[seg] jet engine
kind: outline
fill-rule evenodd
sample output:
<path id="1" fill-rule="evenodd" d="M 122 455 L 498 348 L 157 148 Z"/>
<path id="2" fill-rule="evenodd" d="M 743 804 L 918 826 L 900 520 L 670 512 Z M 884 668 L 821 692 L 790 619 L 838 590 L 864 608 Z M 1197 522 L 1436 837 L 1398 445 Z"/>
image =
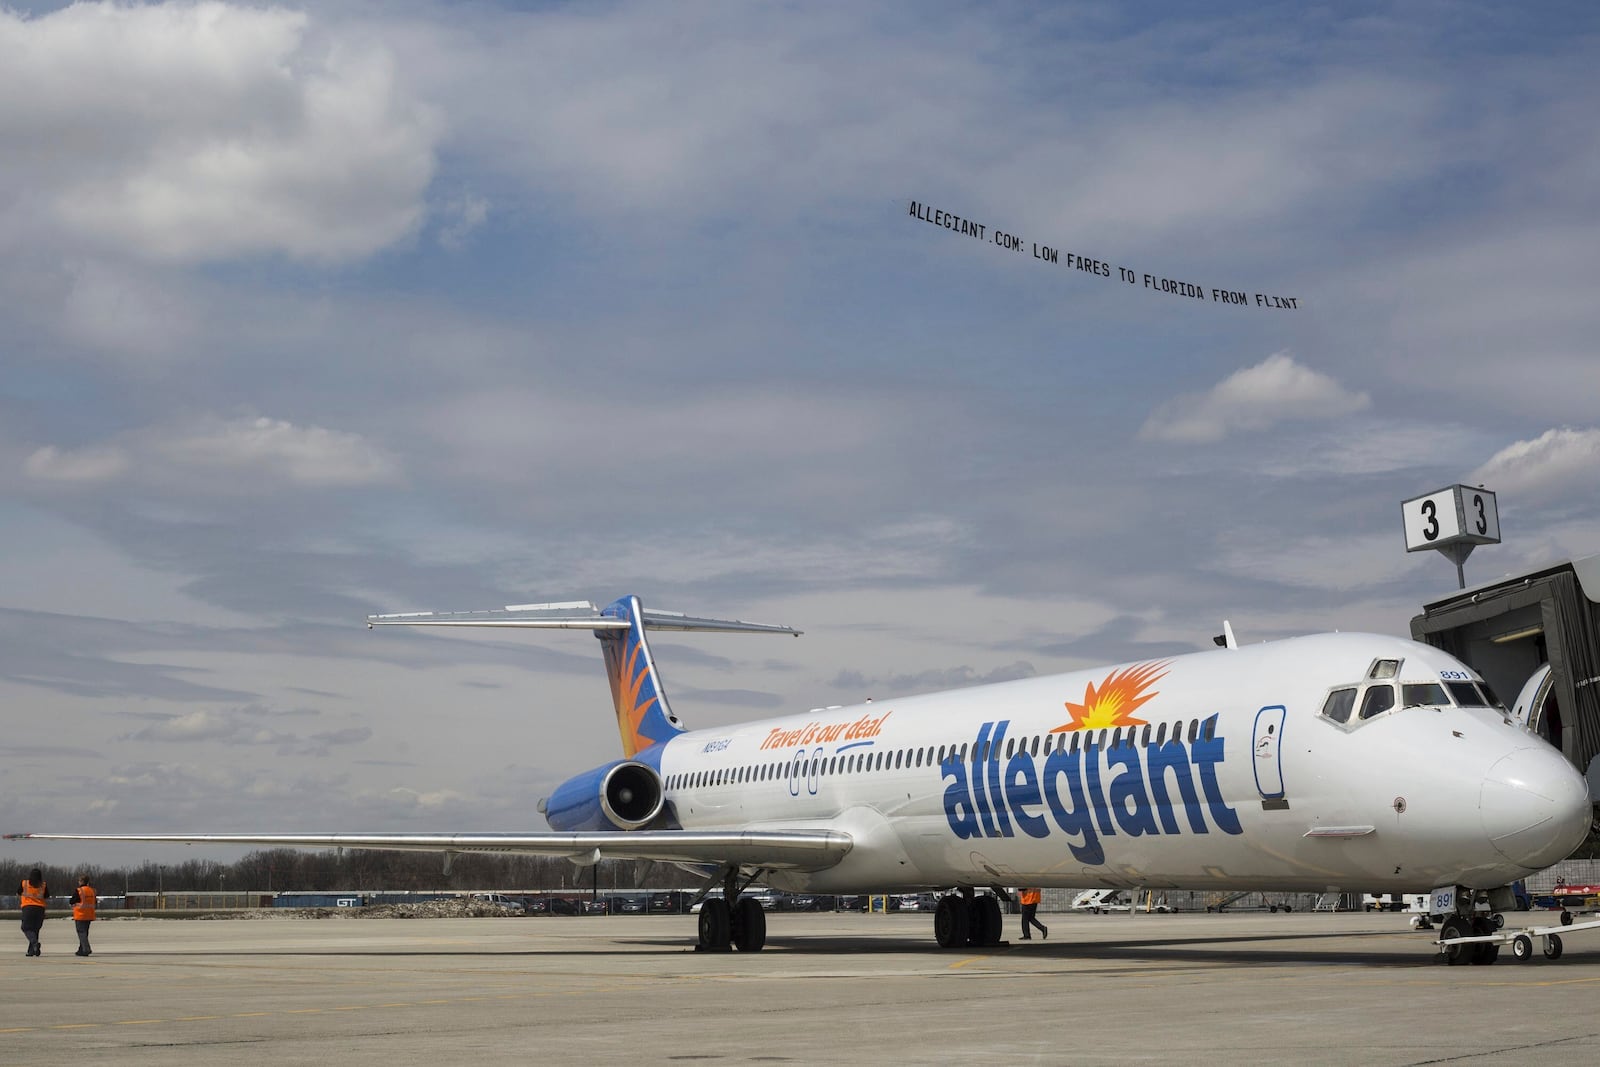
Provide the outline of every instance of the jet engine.
<path id="1" fill-rule="evenodd" d="M 660 775 L 651 766 L 632 760 L 620 760 L 579 775 L 560 785 L 544 804 L 546 819 L 552 829 L 561 832 L 640 829 L 655 820 L 662 812 L 664 793 Z"/>

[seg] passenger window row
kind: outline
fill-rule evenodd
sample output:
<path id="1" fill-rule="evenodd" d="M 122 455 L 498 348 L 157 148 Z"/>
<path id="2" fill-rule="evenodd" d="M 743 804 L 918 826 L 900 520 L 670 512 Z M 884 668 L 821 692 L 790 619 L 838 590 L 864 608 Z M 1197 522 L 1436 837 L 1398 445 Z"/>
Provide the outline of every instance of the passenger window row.
<path id="1" fill-rule="evenodd" d="M 1167 723 L 1137 727 L 1104 728 L 1097 731 L 1076 731 L 1006 739 L 1002 753 L 994 743 L 945 745 L 817 757 L 814 772 L 820 777 L 870 773 L 942 765 L 949 761 L 972 761 L 975 765 L 991 758 L 1009 759 L 1020 751 L 1035 757 L 1056 751 L 1077 752 L 1092 745 L 1102 749 L 1133 745 L 1146 747 L 1181 741 L 1185 734 L 1191 745 L 1198 739 L 1213 740 L 1216 720 L 1215 716 L 1208 719 L 1171 722 L 1170 736 Z M 809 777 L 813 772 L 811 757 L 802 754 L 794 759 L 669 775 L 665 783 L 667 790 L 692 789 Z"/>

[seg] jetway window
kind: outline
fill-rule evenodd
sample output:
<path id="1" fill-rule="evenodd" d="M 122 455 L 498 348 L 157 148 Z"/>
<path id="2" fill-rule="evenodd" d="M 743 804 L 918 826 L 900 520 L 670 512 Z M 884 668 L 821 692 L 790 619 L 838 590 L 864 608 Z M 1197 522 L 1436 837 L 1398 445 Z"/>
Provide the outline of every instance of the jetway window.
<path id="1" fill-rule="evenodd" d="M 1406 683 L 1402 685 L 1402 707 L 1410 707 L 1443 705 L 1448 706 L 1452 703 L 1442 683 L 1430 682 L 1428 683 Z"/>
<path id="2" fill-rule="evenodd" d="M 1360 718 L 1365 720 L 1392 709 L 1395 705 L 1395 694 L 1393 685 L 1374 685 L 1368 687 L 1362 701 L 1360 712 Z"/>

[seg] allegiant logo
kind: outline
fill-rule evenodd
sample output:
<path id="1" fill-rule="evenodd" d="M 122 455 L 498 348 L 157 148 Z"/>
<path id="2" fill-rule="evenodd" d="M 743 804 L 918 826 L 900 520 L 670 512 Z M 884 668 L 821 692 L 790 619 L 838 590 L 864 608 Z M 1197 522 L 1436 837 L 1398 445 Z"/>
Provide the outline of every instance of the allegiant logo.
<path id="1" fill-rule="evenodd" d="M 1009 720 L 981 725 L 973 746 L 974 762 L 951 756 L 941 764 L 942 777 L 949 782 L 942 799 L 948 823 L 958 838 L 1015 837 L 1017 830 L 1033 838 L 1049 837 L 1054 826 L 1069 837 L 1068 848 L 1081 863 L 1098 866 L 1106 859 L 1100 839 L 1122 833 L 1132 836 L 1182 833 L 1179 812 L 1191 833 L 1204 834 L 1214 828 L 1234 836 L 1243 832 L 1236 812 L 1225 804 L 1217 779 L 1217 766 L 1225 756 L 1224 738 L 1215 735 L 1217 716 L 1210 717 L 1187 746 L 1177 737 L 1157 746 L 1135 747 L 1130 738 L 1102 750 L 1089 732 L 1081 749 L 1054 748 L 1040 758 L 1019 750 L 1001 768 L 1001 755 Z"/>

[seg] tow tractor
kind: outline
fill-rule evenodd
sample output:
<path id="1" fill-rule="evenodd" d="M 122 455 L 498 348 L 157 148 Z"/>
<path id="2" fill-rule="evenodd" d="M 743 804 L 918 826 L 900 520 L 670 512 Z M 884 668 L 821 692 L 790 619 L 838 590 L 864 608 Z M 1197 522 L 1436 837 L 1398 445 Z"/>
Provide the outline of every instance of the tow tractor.
<path id="1" fill-rule="evenodd" d="M 1562 934 L 1600 928 L 1600 919 L 1575 924 L 1571 911 L 1561 911 L 1559 924 L 1506 928 L 1501 910 L 1510 894 L 1509 888 L 1479 893 L 1465 887 L 1438 888 L 1432 895 L 1432 916 L 1442 919 L 1438 941 L 1441 962 L 1451 965 L 1468 964 L 1485 965 L 1495 963 L 1502 946 L 1509 946 L 1512 957 L 1521 962 L 1533 958 L 1536 937 L 1544 958 L 1554 961 L 1563 954 Z M 1491 911 L 1476 910 L 1478 903 L 1487 903 Z"/>

